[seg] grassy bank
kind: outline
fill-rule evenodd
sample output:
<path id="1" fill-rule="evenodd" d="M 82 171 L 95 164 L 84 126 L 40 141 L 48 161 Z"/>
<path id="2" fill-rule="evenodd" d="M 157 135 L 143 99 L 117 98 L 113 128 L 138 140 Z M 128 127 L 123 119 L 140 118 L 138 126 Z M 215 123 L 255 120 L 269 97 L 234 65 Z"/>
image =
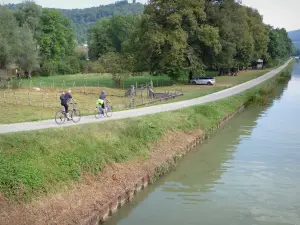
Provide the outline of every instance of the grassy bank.
<path id="1" fill-rule="evenodd" d="M 56 111 L 61 108 L 59 101 L 59 96 L 61 92 L 61 88 L 44 88 L 40 91 L 29 91 L 27 87 L 22 89 L 8 91 L 6 90 L 0 90 L 0 100 L 1 104 L 0 113 L 0 123 L 11 123 L 29 121 L 35 121 L 53 118 Z M 184 95 L 169 102 L 180 101 L 203 96 L 209 94 L 234 86 L 258 77 L 268 72 L 270 70 L 250 70 L 240 72 L 238 76 L 224 76 L 216 77 L 216 85 L 212 86 L 207 86 L 185 85 L 179 84 L 171 86 L 157 87 L 153 88 L 155 92 L 161 92 L 177 90 L 183 91 Z M 73 92 L 73 97 L 77 100 L 79 108 L 82 114 L 87 115 L 93 113 L 96 100 L 101 89 L 105 89 L 107 94 L 113 95 L 124 96 L 124 90 L 106 87 L 100 86 L 102 87 L 80 87 L 72 88 Z M 129 103 L 129 98 L 109 97 L 110 100 L 113 104 L 115 111 L 124 110 Z M 137 77 L 131 79 L 146 79 L 148 83 L 153 78 L 154 85 L 163 83 L 162 80 L 155 81 L 155 79 L 168 79 L 165 77 Z M 144 98 L 143 101 L 139 91 L 135 99 L 136 105 L 141 104 L 151 100 L 146 98 L 146 91 L 143 92 Z M 85 75 L 86 78 L 95 83 L 98 78 L 104 81 L 103 85 L 107 85 L 105 80 L 110 78 L 106 77 L 102 78 L 98 75 Z M 52 78 L 61 79 L 64 77 L 75 78 L 82 82 L 84 82 L 82 75 L 78 75 L 74 76 L 57 76 Z M 97 93 L 87 95 L 83 93 L 84 92 Z M 51 82 L 49 77 L 47 82 Z M 131 84 L 136 83 L 132 81 Z M 29 105 L 29 98 L 31 106 Z"/>
<path id="2" fill-rule="evenodd" d="M 172 131 L 189 132 L 190 130 L 201 129 L 206 133 L 210 133 L 220 119 L 230 112 L 234 112 L 239 106 L 248 102 L 255 95 L 268 95 L 268 92 L 262 90 L 272 87 L 279 80 L 274 78 L 267 82 L 246 92 L 217 102 L 187 108 L 180 110 L 124 120 L 111 121 L 100 124 L 93 124 L 85 125 L 63 129 L 61 128 L 28 132 L 0 135 L 0 192 L 5 196 L 11 200 L 20 202 L 32 200 L 38 196 L 43 195 L 61 190 L 74 182 L 80 182 L 83 173 L 97 173 L 103 169 L 106 164 L 114 162 L 123 162 L 139 156 L 148 157 L 150 146 L 167 132 Z"/>

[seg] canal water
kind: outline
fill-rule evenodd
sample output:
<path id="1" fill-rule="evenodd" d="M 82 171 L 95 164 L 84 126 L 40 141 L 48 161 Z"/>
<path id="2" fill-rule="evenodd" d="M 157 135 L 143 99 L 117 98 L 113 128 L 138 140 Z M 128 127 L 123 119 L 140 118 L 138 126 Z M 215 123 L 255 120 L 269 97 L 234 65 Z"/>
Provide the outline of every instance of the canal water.
<path id="1" fill-rule="evenodd" d="M 292 79 L 287 84 L 279 86 L 277 96 L 268 107 L 260 108 L 254 107 L 248 109 L 236 117 L 206 143 L 183 159 L 176 169 L 139 194 L 135 200 L 120 210 L 107 224 L 112 225 L 242 225 L 293 225 L 300 224 L 300 64 L 296 63 L 294 67 Z"/>

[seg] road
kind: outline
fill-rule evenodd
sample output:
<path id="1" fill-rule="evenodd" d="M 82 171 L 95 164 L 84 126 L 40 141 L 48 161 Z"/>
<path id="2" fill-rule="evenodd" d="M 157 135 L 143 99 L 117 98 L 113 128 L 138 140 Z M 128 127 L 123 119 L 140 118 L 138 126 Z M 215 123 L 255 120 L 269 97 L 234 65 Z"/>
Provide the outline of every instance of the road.
<path id="1" fill-rule="evenodd" d="M 273 77 L 286 67 L 290 61 L 290 60 L 283 65 L 271 71 L 264 75 L 257 78 L 233 87 L 211 94 L 201 97 L 193 99 L 177 102 L 164 104 L 141 108 L 123 111 L 115 112 L 111 118 L 102 118 L 98 120 L 93 116 L 87 116 L 83 117 L 80 123 L 76 124 L 71 122 L 58 126 L 53 119 L 35 122 L 29 122 L 10 124 L 6 124 L 0 125 L 0 134 L 16 132 L 38 130 L 45 129 L 62 127 L 75 126 L 84 124 L 105 122 L 105 121 L 136 117 L 146 115 L 175 110 L 187 107 L 203 104 L 215 101 L 238 94 L 255 86 L 260 84 L 265 81 Z"/>

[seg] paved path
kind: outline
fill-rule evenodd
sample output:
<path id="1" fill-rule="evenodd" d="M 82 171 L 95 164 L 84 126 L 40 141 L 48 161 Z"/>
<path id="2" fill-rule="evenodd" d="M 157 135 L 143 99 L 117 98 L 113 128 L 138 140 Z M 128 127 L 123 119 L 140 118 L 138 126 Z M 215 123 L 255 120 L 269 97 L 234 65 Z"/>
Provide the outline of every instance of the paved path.
<path id="1" fill-rule="evenodd" d="M 240 93 L 257 85 L 273 77 L 286 67 L 290 61 L 290 60 L 282 66 L 276 69 L 271 71 L 264 75 L 257 78 L 233 87 L 211 94 L 201 97 L 189 100 L 172 103 L 157 105 L 148 107 L 129 110 L 125 111 L 115 112 L 111 118 L 102 118 L 98 120 L 93 116 L 87 116 L 83 117 L 80 123 L 76 124 L 69 122 L 62 125 L 58 126 L 53 119 L 35 122 L 29 122 L 13 124 L 0 125 L 0 134 L 7 133 L 25 131 L 45 129 L 62 127 L 79 125 L 91 123 L 102 122 L 110 120 L 115 120 L 125 118 L 137 117 L 139 116 L 158 113 L 162 112 L 175 110 L 191 106 L 203 104 L 208 102 L 212 102 L 218 100 Z"/>

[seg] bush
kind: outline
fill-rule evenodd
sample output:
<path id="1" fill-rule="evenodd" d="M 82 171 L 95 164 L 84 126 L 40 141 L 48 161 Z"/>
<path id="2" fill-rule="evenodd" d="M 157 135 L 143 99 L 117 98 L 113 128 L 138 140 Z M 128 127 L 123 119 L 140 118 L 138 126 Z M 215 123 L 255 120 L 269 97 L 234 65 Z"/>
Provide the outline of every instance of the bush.
<path id="1" fill-rule="evenodd" d="M 105 71 L 103 67 L 100 63 L 99 61 L 94 61 L 96 62 L 89 62 L 87 65 L 87 71 L 85 72 L 92 73 L 104 73 Z"/>
<path id="2" fill-rule="evenodd" d="M 41 74 L 39 75 L 44 76 L 48 76 L 55 75 L 57 72 L 57 67 L 56 63 L 51 61 L 48 61 L 44 63 L 41 68 L 40 72 Z"/>

